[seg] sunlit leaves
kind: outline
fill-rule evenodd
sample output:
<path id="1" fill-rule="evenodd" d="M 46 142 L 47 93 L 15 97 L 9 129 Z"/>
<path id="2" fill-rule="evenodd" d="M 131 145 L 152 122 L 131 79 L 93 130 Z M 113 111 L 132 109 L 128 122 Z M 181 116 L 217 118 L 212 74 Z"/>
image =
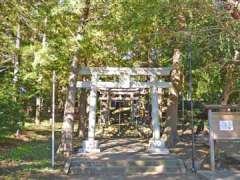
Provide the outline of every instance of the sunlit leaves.
<path id="1" fill-rule="evenodd" d="M 187 78 L 188 71 L 189 55 L 190 48 L 192 53 L 192 62 L 194 73 L 194 98 L 206 100 L 212 98 L 214 93 L 218 97 L 222 90 L 221 82 L 222 76 L 217 69 L 234 57 L 234 50 L 239 49 L 240 45 L 240 37 L 239 33 L 240 25 L 239 21 L 233 19 L 224 11 L 213 6 L 212 1 L 204 0 L 178 0 L 174 1 L 158 0 L 146 0 L 142 1 L 132 0 L 91 0 L 90 14 L 85 29 L 85 33 L 78 33 L 78 27 L 81 20 L 81 14 L 83 10 L 84 0 L 65 0 L 60 3 L 57 1 L 34 1 L 30 5 L 29 1 L 19 1 L 13 0 L 2 3 L 0 7 L 1 12 L 0 17 L 1 22 L 0 31 L 0 63 L 8 61 L 10 72 L 12 67 L 11 61 L 15 46 L 16 24 L 20 20 L 21 26 L 21 45 L 20 82 L 28 89 L 32 88 L 33 94 L 40 89 L 46 93 L 50 89 L 51 77 L 51 72 L 54 68 L 57 71 L 59 83 L 62 88 L 66 87 L 70 65 L 74 52 L 79 52 L 80 65 L 97 66 L 142 66 L 170 66 L 174 48 L 179 48 L 182 53 L 182 61 Z M 45 32 L 47 39 L 47 46 L 42 48 L 42 37 Z M 39 83 L 39 76 L 42 75 L 43 83 Z M 43 22 L 47 16 L 47 26 Z M 7 77 L 11 78 L 11 73 Z"/>

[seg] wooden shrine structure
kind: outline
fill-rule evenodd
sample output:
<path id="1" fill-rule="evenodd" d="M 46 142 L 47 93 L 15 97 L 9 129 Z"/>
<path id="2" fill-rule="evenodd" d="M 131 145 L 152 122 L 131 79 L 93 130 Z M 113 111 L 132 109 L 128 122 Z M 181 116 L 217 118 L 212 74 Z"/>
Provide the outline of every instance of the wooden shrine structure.
<path id="1" fill-rule="evenodd" d="M 169 150 L 165 146 L 164 142 L 160 139 L 160 123 L 159 116 L 158 93 L 158 89 L 167 88 L 171 88 L 173 83 L 163 81 L 163 76 L 169 76 L 172 68 L 129 68 L 107 67 L 96 67 L 92 68 L 82 68 L 80 71 L 80 75 L 91 75 L 91 81 L 77 81 L 77 88 L 85 88 L 90 89 L 89 104 L 88 130 L 88 138 L 83 143 L 83 152 L 101 152 L 98 146 L 98 142 L 95 138 L 96 117 L 97 99 L 97 91 L 104 89 L 115 89 L 115 91 L 120 90 L 119 93 L 126 91 L 127 92 L 131 92 L 131 90 L 150 89 L 151 99 L 151 107 L 152 127 L 153 135 L 149 142 L 149 152 L 156 152 L 160 154 L 168 154 Z M 102 81 L 101 78 L 103 76 L 110 76 L 108 77 L 116 76 L 118 80 L 114 81 Z M 138 81 L 134 80 L 134 76 L 146 76 L 148 80 L 144 81 Z M 130 98 L 134 100 L 134 96 L 130 94 Z"/>
<path id="2" fill-rule="evenodd" d="M 114 105 L 115 109 L 117 105 L 117 102 L 120 109 L 122 108 L 122 102 L 123 102 L 127 103 L 130 108 L 131 116 L 130 115 L 131 122 L 135 122 L 136 125 L 137 123 L 137 119 L 140 120 L 140 119 L 144 120 L 149 119 L 148 117 L 149 115 L 148 108 L 144 107 L 146 106 L 143 101 L 144 101 L 144 96 L 145 98 L 148 93 L 149 92 L 145 89 L 134 88 L 130 89 L 109 89 L 103 88 L 105 89 L 100 88 L 99 91 L 100 108 L 100 111 L 99 124 L 106 125 L 110 118 L 111 112 L 111 110 Z M 144 111 L 142 118 L 141 119 L 140 110 L 146 108 Z M 121 110 L 119 110 L 120 114 Z M 119 117 L 121 116 L 119 113 Z"/>

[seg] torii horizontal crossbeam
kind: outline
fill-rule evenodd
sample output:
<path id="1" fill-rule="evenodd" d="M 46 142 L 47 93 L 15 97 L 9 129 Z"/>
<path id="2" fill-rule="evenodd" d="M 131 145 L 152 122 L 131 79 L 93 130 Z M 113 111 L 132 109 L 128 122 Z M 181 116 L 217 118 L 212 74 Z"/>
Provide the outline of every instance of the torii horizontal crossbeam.
<path id="1" fill-rule="evenodd" d="M 172 83 L 170 82 L 141 82 L 131 81 L 129 87 L 128 87 L 124 84 L 120 82 L 98 82 L 94 83 L 89 81 L 78 81 L 77 83 L 77 87 L 80 88 L 85 88 L 89 89 L 94 87 L 97 88 L 150 88 L 154 86 L 158 88 L 170 88 L 172 87 Z"/>
<path id="2" fill-rule="evenodd" d="M 116 67 L 96 67 L 92 68 L 84 67 L 85 68 L 81 68 L 80 73 L 82 75 L 87 75 L 96 73 L 99 75 L 119 75 L 123 74 L 134 75 L 158 75 L 165 76 L 169 75 L 172 69 L 171 67 L 161 68 L 138 68 Z"/>

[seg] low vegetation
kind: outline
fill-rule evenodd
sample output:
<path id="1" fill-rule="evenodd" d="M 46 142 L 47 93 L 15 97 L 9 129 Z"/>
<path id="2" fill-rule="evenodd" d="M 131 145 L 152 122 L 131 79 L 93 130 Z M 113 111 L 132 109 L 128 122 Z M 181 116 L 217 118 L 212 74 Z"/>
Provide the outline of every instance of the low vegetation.
<path id="1" fill-rule="evenodd" d="M 61 157 L 58 155 L 56 159 L 56 168 L 53 170 L 51 167 L 51 128 L 48 122 L 44 121 L 40 127 L 35 127 L 33 123 L 26 123 L 25 127 L 20 131 L 18 137 L 14 134 L 1 136 L 0 141 L 0 178 L 7 179 L 17 179 L 21 176 L 21 179 L 26 179 L 33 176 L 38 176 L 38 174 L 42 174 L 46 175 L 54 173 L 58 173 L 61 171 L 60 166 L 62 169 L 61 163 L 63 163 Z M 59 142 L 59 138 L 60 134 L 59 129 L 61 123 L 57 123 L 56 134 L 56 146 Z"/>

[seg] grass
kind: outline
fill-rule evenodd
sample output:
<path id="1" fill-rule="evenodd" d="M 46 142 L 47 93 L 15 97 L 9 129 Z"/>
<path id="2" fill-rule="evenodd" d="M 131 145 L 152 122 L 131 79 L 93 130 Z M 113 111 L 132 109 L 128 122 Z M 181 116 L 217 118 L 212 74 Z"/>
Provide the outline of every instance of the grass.
<path id="1" fill-rule="evenodd" d="M 54 170 L 52 170 L 51 165 L 51 127 L 47 121 L 43 121 L 41 125 L 37 127 L 32 123 L 26 123 L 25 127 L 20 133 L 18 137 L 15 136 L 15 134 L 10 134 L 0 137 L 0 179 L 27 179 L 35 175 L 40 174 L 48 174 L 59 173 L 61 170 L 61 163 L 63 162 L 61 157 L 57 157 L 56 162 L 58 167 Z M 56 123 L 56 142 L 55 147 L 57 147 L 59 141 L 60 135 L 60 131 L 61 123 Z"/>

